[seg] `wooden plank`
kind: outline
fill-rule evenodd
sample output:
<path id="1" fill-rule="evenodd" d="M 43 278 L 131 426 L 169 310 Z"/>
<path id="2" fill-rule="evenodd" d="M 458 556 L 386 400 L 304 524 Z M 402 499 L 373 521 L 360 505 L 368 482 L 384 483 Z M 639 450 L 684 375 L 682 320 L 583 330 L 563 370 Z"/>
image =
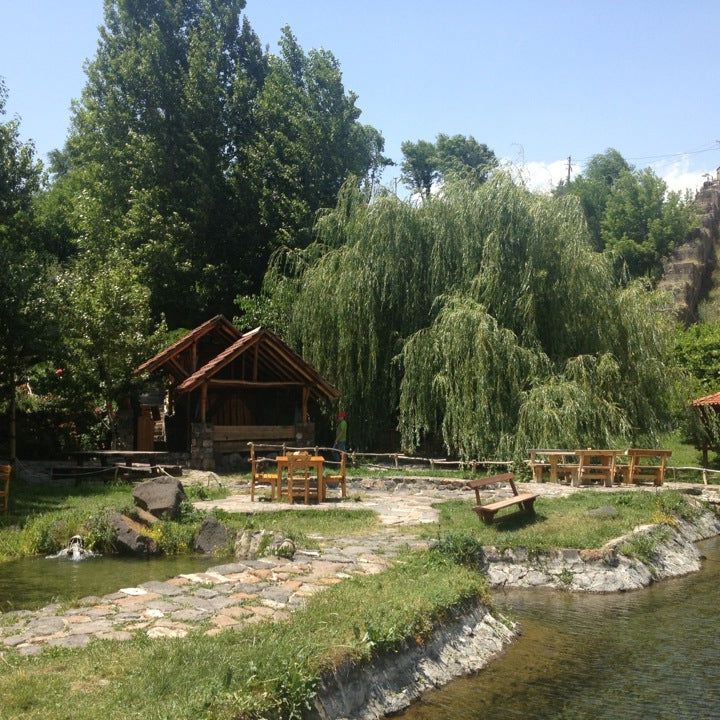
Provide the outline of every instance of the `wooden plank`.
<path id="1" fill-rule="evenodd" d="M 303 383 L 292 381 L 256 381 L 221 379 L 214 379 L 208 381 L 210 387 L 223 388 L 254 388 L 258 389 L 281 388 L 294 388 L 303 387 Z"/>
<path id="2" fill-rule="evenodd" d="M 207 415 L 208 395 L 208 383 L 204 382 L 201 386 L 201 404 L 200 413 L 201 423 L 205 424 Z"/>
<path id="3" fill-rule="evenodd" d="M 255 425 L 233 426 L 222 426 L 216 425 L 213 429 L 213 438 L 214 442 L 229 442 L 243 440 L 247 441 L 252 440 L 263 440 L 279 438 L 288 439 L 295 439 L 295 426 L 261 426 Z"/>

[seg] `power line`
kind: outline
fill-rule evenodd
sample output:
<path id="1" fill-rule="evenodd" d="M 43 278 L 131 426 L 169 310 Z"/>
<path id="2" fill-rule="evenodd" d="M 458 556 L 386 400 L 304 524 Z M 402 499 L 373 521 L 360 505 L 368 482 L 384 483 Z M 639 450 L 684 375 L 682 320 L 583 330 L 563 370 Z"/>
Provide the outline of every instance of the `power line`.
<path id="1" fill-rule="evenodd" d="M 687 155 L 700 154 L 710 152 L 717 152 L 720 148 L 720 140 L 717 140 L 712 143 L 708 143 L 709 147 L 705 146 L 698 149 L 690 150 L 682 152 L 653 155 L 631 157 L 625 158 L 630 161 L 655 160 L 687 156 Z M 583 164 L 592 159 L 594 155 L 583 158 L 580 162 Z"/>

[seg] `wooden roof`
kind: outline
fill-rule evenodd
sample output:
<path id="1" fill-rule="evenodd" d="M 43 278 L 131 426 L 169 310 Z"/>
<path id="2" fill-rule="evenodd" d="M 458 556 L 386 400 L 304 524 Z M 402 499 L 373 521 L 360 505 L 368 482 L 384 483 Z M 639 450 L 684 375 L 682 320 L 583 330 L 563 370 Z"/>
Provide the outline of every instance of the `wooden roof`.
<path id="1" fill-rule="evenodd" d="M 201 338 L 211 333 L 216 335 L 229 344 L 242 337 L 242 333 L 223 316 L 219 314 L 199 326 L 136 368 L 135 374 L 151 373 L 167 365 L 168 370 L 181 379 L 187 377 L 190 373 L 183 368 L 181 363 L 177 362 L 179 355 L 188 349 Z"/>
<path id="2" fill-rule="evenodd" d="M 720 406 L 720 392 L 718 392 L 713 394 L 696 399 L 691 402 L 692 406 L 711 406 L 715 405 Z"/>
<path id="3" fill-rule="evenodd" d="M 190 392 L 215 376 L 225 367 L 253 348 L 253 362 L 258 364 L 266 374 L 272 375 L 274 383 L 300 384 L 309 388 L 316 396 L 335 401 L 339 396 L 338 391 L 326 381 L 306 362 L 276 335 L 268 330 L 259 327 L 242 335 L 231 345 L 179 384 L 176 389 L 180 392 Z M 253 383 L 260 388 L 263 383 Z"/>

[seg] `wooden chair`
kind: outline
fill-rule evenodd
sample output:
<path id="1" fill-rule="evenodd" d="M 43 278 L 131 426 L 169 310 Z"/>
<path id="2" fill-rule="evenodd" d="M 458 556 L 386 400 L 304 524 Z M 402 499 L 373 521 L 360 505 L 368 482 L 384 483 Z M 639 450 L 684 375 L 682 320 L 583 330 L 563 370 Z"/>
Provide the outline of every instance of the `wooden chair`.
<path id="1" fill-rule="evenodd" d="M 630 484 L 636 484 L 646 481 L 652 481 L 655 486 L 663 486 L 667 460 L 672 454 L 672 450 L 630 448 L 627 452 L 629 459 L 629 465 L 627 470 L 623 475 L 623 482 Z M 643 459 L 647 463 L 648 461 L 652 464 L 643 464 Z"/>
<path id="2" fill-rule="evenodd" d="M 341 497 L 345 499 L 347 495 L 346 488 L 346 471 L 347 453 L 341 450 L 341 459 L 338 473 L 334 474 L 328 474 L 324 475 L 323 488 L 323 500 L 327 486 L 337 487 L 339 485 L 341 489 Z"/>
<path id="3" fill-rule="evenodd" d="M 255 453 L 255 446 L 251 442 L 250 447 L 251 477 L 251 501 L 254 501 L 255 489 L 256 485 L 269 485 L 271 490 L 271 500 L 275 499 L 276 495 L 279 497 L 280 490 L 279 485 L 279 475 L 277 471 L 273 473 L 264 473 L 258 471 L 258 462 Z"/>
<path id="4" fill-rule="evenodd" d="M 475 491 L 477 505 L 473 508 L 481 520 L 487 523 L 492 523 L 495 515 L 499 510 L 516 505 L 529 514 L 534 514 L 534 502 L 538 495 L 534 493 L 519 493 L 514 482 L 514 476 L 511 472 L 503 474 L 476 479 L 469 482 L 469 486 Z M 514 495 L 505 499 L 482 505 L 480 495 L 480 488 L 489 485 L 500 484 L 508 482 Z"/>
<path id="5" fill-rule="evenodd" d="M 12 469 L 12 465 L 0 465 L 0 498 L 3 502 L 3 512 L 7 513 L 9 506 L 9 491 Z"/>
<path id="6" fill-rule="evenodd" d="M 296 497 L 302 497 L 307 505 L 313 495 L 319 502 L 321 492 L 317 476 L 313 476 L 311 472 L 310 456 L 308 452 L 298 452 L 287 455 L 287 492 L 290 503 L 293 503 Z"/>

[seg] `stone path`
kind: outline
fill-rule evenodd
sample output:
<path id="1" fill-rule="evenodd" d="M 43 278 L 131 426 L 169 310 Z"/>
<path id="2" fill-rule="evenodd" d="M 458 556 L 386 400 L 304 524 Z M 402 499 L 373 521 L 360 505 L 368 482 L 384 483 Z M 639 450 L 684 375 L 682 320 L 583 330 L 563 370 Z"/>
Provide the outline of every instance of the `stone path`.
<path id="1" fill-rule="evenodd" d="M 224 564 L 196 574 L 185 574 L 163 582 L 151 581 L 101 597 L 85 597 L 68 610 L 56 604 L 34 611 L 13 611 L 0 615 L 0 648 L 13 648 L 21 654 L 34 655 L 51 646 L 84 647 L 94 638 L 122 641 L 130 639 L 134 633 L 143 633 L 152 638 L 183 637 L 195 630 L 211 635 L 224 630 L 270 619 L 281 620 L 317 592 L 354 575 L 368 575 L 381 572 L 402 547 L 419 548 L 427 546 L 426 541 L 401 531 L 398 526 L 431 523 L 437 521 L 437 510 L 431 505 L 450 499 L 472 500 L 472 493 L 459 481 L 434 482 L 419 478 L 400 482 L 389 480 L 352 481 L 350 496 L 358 495 L 360 501 L 322 504 L 320 508 L 368 508 L 377 512 L 383 526 L 371 533 L 330 540 L 316 537 L 322 547 L 318 552 L 299 551 L 293 560 L 272 557 Z M 198 509 L 221 508 L 229 512 L 256 513 L 286 509 L 290 511 L 306 509 L 305 505 L 253 502 L 243 493 L 223 500 L 196 502 Z M 563 496 L 579 490 L 568 486 L 545 483 L 523 486 L 544 496 Z M 712 501 L 718 502 L 719 486 L 694 486 Z M 595 488 L 601 492 L 615 492 L 626 488 Z M 685 484 L 668 483 L 666 487 L 692 487 Z"/>

